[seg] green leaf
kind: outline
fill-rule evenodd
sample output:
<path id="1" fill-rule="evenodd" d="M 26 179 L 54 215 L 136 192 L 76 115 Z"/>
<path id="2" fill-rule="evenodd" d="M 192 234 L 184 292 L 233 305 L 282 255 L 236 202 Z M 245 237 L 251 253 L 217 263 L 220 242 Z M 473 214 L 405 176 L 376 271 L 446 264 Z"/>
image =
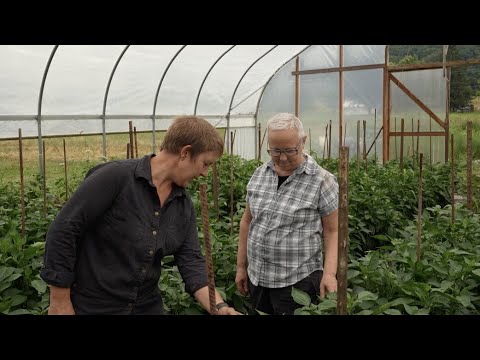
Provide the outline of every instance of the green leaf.
<path id="1" fill-rule="evenodd" d="M 478 276 L 480 276 L 480 269 L 476 269 L 472 271 L 472 273 Z"/>
<path id="2" fill-rule="evenodd" d="M 375 300 L 378 298 L 378 294 L 375 294 L 365 290 L 363 291 L 362 291 L 358 294 L 357 299 L 359 301 Z"/>
<path id="3" fill-rule="evenodd" d="M 12 298 L 12 301 L 11 306 L 15 306 L 19 305 L 23 303 L 27 300 L 27 296 L 23 295 L 16 295 L 16 296 Z"/>
<path id="4" fill-rule="evenodd" d="M 8 315 L 29 315 L 32 313 L 29 310 L 25 309 L 18 309 L 11 312 L 8 312 Z"/>
<path id="5" fill-rule="evenodd" d="M 418 309 L 418 307 L 416 306 L 410 306 L 406 304 L 403 304 L 406 312 L 407 312 L 408 315 L 415 315 Z"/>
<path id="6" fill-rule="evenodd" d="M 47 288 L 47 284 L 42 280 L 40 280 L 36 279 L 38 280 L 34 280 L 31 282 L 31 286 L 35 288 L 39 294 L 44 294 Z"/>
<path id="7" fill-rule="evenodd" d="M 311 299 L 309 295 L 305 292 L 296 288 L 292 287 L 292 291 L 291 294 L 295 302 L 301 305 L 305 306 L 309 306 L 311 303 Z"/>
<path id="8" fill-rule="evenodd" d="M 429 315 L 430 310 L 427 308 L 422 308 L 418 310 L 415 314 L 416 315 Z"/>
<path id="9" fill-rule="evenodd" d="M 401 315 L 401 312 L 399 310 L 395 309 L 388 309 L 384 311 L 385 314 L 392 315 Z"/>
<path id="10" fill-rule="evenodd" d="M 466 295 L 461 295 L 456 297 L 456 300 L 462 304 L 465 308 L 470 307 L 472 307 L 470 296 Z"/>

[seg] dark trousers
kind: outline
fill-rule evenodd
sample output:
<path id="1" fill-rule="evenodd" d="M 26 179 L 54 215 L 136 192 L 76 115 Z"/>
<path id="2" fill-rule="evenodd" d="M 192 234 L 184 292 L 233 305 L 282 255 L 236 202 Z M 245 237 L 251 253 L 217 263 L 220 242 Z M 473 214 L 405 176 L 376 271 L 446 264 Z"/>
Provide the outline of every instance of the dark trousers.
<path id="1" fill-rule="evenodd" d="M 321 279 L 324 271 L 318 270 L 312 273 L 308 276 L 300 281 L 290 286 L 279 288 L 268 288 L 261 286 L 256 286 L 251 283 L 250 279 L 248 279 L 249 296 L 253 309 L 272 315 L 293 315 L 294 310 L 303 306 L 294 301 L 291 295 L 292 287 L 303 291 L 310 295 L 313 303 L 318 303 L 318 299 Z"/>

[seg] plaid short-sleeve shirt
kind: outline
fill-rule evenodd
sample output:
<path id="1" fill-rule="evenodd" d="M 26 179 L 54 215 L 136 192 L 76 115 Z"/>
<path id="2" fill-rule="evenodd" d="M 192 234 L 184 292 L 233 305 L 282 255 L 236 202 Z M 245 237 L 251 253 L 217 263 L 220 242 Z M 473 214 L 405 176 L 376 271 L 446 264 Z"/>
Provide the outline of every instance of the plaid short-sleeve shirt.
<path id="1" fill-rule="evenodd" d="M 321 217 L 328 215 L 338 208 L 338 184 L 335 176 L 319 166 L 311 156 L 304 154 L 305 160 L 288 178 L 277 190 L 278 178 L 271 161 L 256 169 L 247 186 L 246 200 L 249 205 L 253 218 L 250 224 L 247 246 L 248 274 L 251 282 L 255 285 L 259 285 L 270 288 L 277 288 L 289 286 L 301 280 L 314 271 L 323 269 L 322 241 L 321 237 L 322 229 Z"/>

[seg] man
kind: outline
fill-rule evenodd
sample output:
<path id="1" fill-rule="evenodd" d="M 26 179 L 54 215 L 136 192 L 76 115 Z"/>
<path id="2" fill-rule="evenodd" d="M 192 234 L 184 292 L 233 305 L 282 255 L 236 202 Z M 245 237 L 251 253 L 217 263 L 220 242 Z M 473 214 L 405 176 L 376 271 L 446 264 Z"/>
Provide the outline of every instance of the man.
<path id="1" fill-rule="evenodd" d="M 269 120 L 267 126 L 270 161 L 257 168 L 247 186 L 247 205 L 240 224 L 236 281 L 237 288 L 243 294 L 249 294 L 254 308 L 268 314 L 293 314 L 296 308 L 300 307 L 291 296 L 292 286 L 308 293 L 313 301 L 329 292 L 337 292 L 337 282 L 336 278 L 338 245 L 338 185 L 335 177 L 317 164 L 311 156 L 303 153 L 306 138 L 302 124 L 298 118 L 290 114 L 280 113 Z M 324 247 L 324 259 L 322 253 L 322 235 Z"/>
<path id="2" fill-rule="evenodd" d="M 166 134 L 158 155 L 151 154 L 142 158 L 109 162 L 93 168 L 50 226 L 47 236 L 44 266 L 40 275 L 50 286 L 50 303 L 48 314 L 163 314 L 163 303 L 158 287 L 162 257 L 169 255 L 174 255 L 187 292 L 193 295 L 205 309 L 209 309 L 209 299 L 206 267 L 197 236 L 195 211 L 191 200 L 184 189 L 192 179 L 207 175 L 209 166 L 214 163 L 223 152 L 223 140 L 214 127 L 204 119 L 192 116 L 184 116 L 174 120 Z M 233 315 L 238 313 L 224 302 L 217 291 L 216 298 L 218 314 Z"/>

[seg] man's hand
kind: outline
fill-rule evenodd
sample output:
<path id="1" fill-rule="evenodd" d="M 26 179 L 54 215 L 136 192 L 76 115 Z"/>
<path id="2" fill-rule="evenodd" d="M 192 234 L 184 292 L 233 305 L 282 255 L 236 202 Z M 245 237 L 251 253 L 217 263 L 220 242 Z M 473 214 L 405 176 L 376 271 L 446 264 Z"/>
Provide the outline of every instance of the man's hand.
<path id="1" fill-rule="evenodd" d="M 329 273 L 323 273 L 322 279 L 320 283 L 320 298 L 324 298 L 327 293 L 333 292 L 337 292 L 337 282 L 336 275 Z"/>
<path id="2" fill-rule="evenodd" d="M 237 268 L 237 269 L 235 281 L 237 288 L 242 295 L 248 295 L 248 277 L 246 268 L 238 267 Z"/>
<path id="3" fill-rule="evenodd" d="M 49 284 L 50 290 L 50 305 L 48 311 L 48 315 L 75 315 L 75 311 L 72 304 L 70 297 L 70 288 L 65 288 L 57 287 Z"/>
<path id="4" fill-rule="evenodd" d="M 75 315 L 75 312 L 72 304 L 71 301 L 63 301 L 65 302 L 51 303 L 48 309 L 48 315 Z"/>
<path id="5" fill-rule="evenodd" d="M 217 315 L 244 315 L 239 312 L 238 312 L 232 307 L 228 307 L 226 306 L 221 308 L 217 311 Z"/>

